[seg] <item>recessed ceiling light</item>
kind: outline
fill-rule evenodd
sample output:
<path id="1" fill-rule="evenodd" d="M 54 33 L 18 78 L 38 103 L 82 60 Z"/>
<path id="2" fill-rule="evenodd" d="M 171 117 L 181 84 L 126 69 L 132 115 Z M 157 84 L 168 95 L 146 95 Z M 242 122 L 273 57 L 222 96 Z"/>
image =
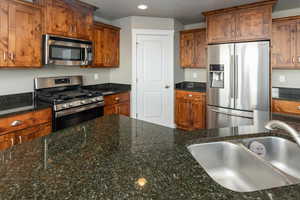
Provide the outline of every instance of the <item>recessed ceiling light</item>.
<path id="1" fill-rule="evenodd" d="M 138 4 L 138 9 L 144 10 L 148 9 L 148 6 L 144 4 L 140 4 L 139 6 Z"/>

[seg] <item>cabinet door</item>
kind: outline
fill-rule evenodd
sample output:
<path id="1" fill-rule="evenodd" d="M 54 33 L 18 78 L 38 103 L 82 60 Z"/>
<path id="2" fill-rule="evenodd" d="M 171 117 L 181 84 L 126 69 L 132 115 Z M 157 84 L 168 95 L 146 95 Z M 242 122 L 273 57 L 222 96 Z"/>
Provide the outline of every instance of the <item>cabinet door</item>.
<path id="1" fill-rule="evenodd" d="M 1 135 L 0 138 L 0 150 L 4 150 L 9 148 L 16 144 L 15 138 L 15 134 L 11 133 L 13 134 L 9 134 Z"/>
<path id="2" fill-rule="evenodd" d="M 186 33 L 181 33 L 180 46 L 181 63 L 181 67 L 192 67 L 194 63 L 194 43 L 194 33 L 190 32 Z"/>
<path id="3" fill-rule="evenodd" d="M 200 100 L 194 99 L 196 100 L 192 100 L 191 106 L 191 110 L 192 120 L 193 125 L 192 125 L 194 129 L 204 129 L 206 127 L 206 123 L 205 119 L 206 115 L 206 107 L 205 102 L 204 100 Z"/>
<path id="4" fill-rule="evenodd" d="M 118 109 L 118 114 L 123 115 L 130 117 L 130 102 L 124 102 L 126 103 L 121 103 L 117 105 Z"/>
<path id="5" fill-rule="evenodd" d="M 103 40 L 104 35 L 103 28 L 98 26 L 95 26 L 93 30 L 93 34 L 94 52 L 93 67 L 102 67 L 103 65 Z"/>
<path id="6" fill-rule="evenodd" d="M 119 65 L 119 46 L 120 32 L 117 30 L 112 29 L 108 28 L 104 28 L 104 44 L 103 48 L 104 58 L 104 66 L 109 67 L 118 67 Z"/>
<path id="7" fill-rule="evenodd" d="M 191 129 L 192 124 L 191 123 L 191 103 L 190 101 L 183 98 L 176 98 L 176 102 L 175 117 L 175 121 L 178 128 L 189 129 Z"/>
<path id="8" fill-rule="evenodd" d="M 294 59 L 296 48 L 295 43 L 296 29 L 296 25 L 295 21 L 277 21 L 273 23 L 272 40 L 272 67 L 275 68 L 295 68 Z"/>
<path id="9" fill-rule="evenodd" d="M 8 35 L 9 37 L 8 29 L 9 31 L 8 22 L 8 2 L 4 0 L 0 2 L 0 41 L 0 67 L 5 67 L 7 66 L 8 54 Z"/>
<path id="10" fill-rule="evenodd" d="M 208 16 L 207 19 L 207 40 L 209 44 L 213 43 L 234 42 L 235 40 L 235 32 L 236 22 L 235 13 L 220 13 L 222 14 L 217 14 Z"/>
<path id="11" fill-rule="evenodd" d="M 73 12 L 75 16 L 75 25 L 75 35 L 79 38 L 90 40 L 92 32 L 91 31 L 93 23 L 93 13 L 90 9 L 82 7 L 76 6 L 75 5 Z"/>
<path id="12" fill-rule="evenodd" d="M 194 35 L 194 41 L 195 39 L 194 46 L 195 44 L 194 62 L 193 67 L 198 68 L 206 68 L 207 66 L 207 48 L 206 39 L 206 29 L 203 29 L 203 30 L 195 32 Z"/>
<path id="13" fill-rule="evenodd" d="M 51 34 L 63 36 L 73 36 L 75 31 L 74 29 L 73 18 L 73 14 L 72 10 L 69 5 L 64 1 L 52 0 L 54 1 L 47 1 L 46 8 L 47 10 L 45 18 L 45 26 L 47 34 Z"/>
<path id="14" fill-rule="evenodd" d="M 272 7 L 270 6 L 261 6 L 263 7 L 259 7 L 244 9 L 242 9 L 236 12 L 236 41 L 249 41 L 258 40 L 269 39 L 271 38 L 272 18 L 271 19 Z"/>
<path id="15" fill-rule="evenodd" d="M 296 67 L 299 68 L 300 68 L 300 20 L 297 20 L 297 25 L 296 40 L 296 44 L 295 42 L 296 46 L 296 59 L 295 57 Z"/>
<path id="16" fill-rule="evenodd" d="M 24 67 L 41 67 L 41 42 L 42 36 L 41 13 L 41 9 L 20 4 L 10 3 L 9 6 L 9 53 L 10 57 L 9 66 Z"/>
<path id="17" fill-rule="evenodd" d="M 105 106 L 104 109 L 104 115 L 109 115 L 118 114 L 118 109 L 116 105 L 112 105 L 108 106 Z"/>

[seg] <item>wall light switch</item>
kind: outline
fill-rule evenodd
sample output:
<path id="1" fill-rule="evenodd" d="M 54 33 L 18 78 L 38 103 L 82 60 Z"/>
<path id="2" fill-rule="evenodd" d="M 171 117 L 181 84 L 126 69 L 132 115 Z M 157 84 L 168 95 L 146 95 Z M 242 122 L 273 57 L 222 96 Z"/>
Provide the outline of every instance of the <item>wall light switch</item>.
<path id="1" fill-rule="evenodd" d="M 194 73 L 192 74 L 193 78 L 198 78 L 198 77 L 197 73 Z"/>
<path id="2" fill-rule="evenodd" d="M 99 75 L 100 74 L 96 73 L 94 75 L 94 80 L 98 80 L 99 79 Z"/>
<path id="3" fill-rule="evenodd" d="M 279 82 L 283 83 L 286 82 L 286 77 L 284 75 L 280 75 L 279 78 Z"/>

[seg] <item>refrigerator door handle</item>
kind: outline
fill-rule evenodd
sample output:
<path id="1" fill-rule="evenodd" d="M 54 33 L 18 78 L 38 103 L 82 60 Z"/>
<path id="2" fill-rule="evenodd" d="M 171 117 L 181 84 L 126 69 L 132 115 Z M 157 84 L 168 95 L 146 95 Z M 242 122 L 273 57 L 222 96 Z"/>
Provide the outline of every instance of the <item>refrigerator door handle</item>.
<path id="1" fill-rule="evenodd" d="M 231 63 L 233 63 L 233 65 L 231 65 L 230 73 L 231 71 L 230 77 L 231 75 L 230 84 L 230 96 L 233 100 L 235 98 L 235 94 L 234 89 L 235 85 L 234 87 L 235 83 L 235 77 L 234 79 L 235 75 L 235 65 L 234 67 L 235 63 L 234 65 L 235 61 L 235 58 L 234 57 L 236 56 L 232 55 L 231 58 Z"/>
<path id="2" fill-rule="evenodd" d="M 250 119 L 254 119 L 251 117 L 249 117 L 235 114 L 231 114 L 217 110 L 213 109 L 210 109 L 211 111 L 219 114 L 222 114 L 230 116 L 238 117 Z"/>
<path id="3" fill-rule="evenodd" d="M 234 77 L 235 81 L 235 99 L 238 99 L 239 95 L 239 88 L 238 84 L 239 82 L 238 78 L 239 80 L 239 76 L 238 72 L 239 74 L 239 68 L 238 70 L 239 66 L 238 64 L 239 62 L 239 57 L 240 56 L 236 55 L 235 62 L 235 77 L 234 75 L 235 79 Z"/>

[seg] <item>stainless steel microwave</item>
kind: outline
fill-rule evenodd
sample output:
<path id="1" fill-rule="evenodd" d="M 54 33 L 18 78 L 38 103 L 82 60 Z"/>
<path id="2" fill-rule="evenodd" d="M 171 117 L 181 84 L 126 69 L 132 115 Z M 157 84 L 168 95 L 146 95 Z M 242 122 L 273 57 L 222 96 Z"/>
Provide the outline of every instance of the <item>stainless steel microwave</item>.
<path id="1" fill-rule="evenodd" d="M 74 66 L 86 66 L 91 64 L 93 60 L 93 49 L 91 41 L 74 39 L 75 38 L 69 38 L 51 35 L 43 35 L 43 63 L 46 65 L 51 64 L 55 65 Z"/>

